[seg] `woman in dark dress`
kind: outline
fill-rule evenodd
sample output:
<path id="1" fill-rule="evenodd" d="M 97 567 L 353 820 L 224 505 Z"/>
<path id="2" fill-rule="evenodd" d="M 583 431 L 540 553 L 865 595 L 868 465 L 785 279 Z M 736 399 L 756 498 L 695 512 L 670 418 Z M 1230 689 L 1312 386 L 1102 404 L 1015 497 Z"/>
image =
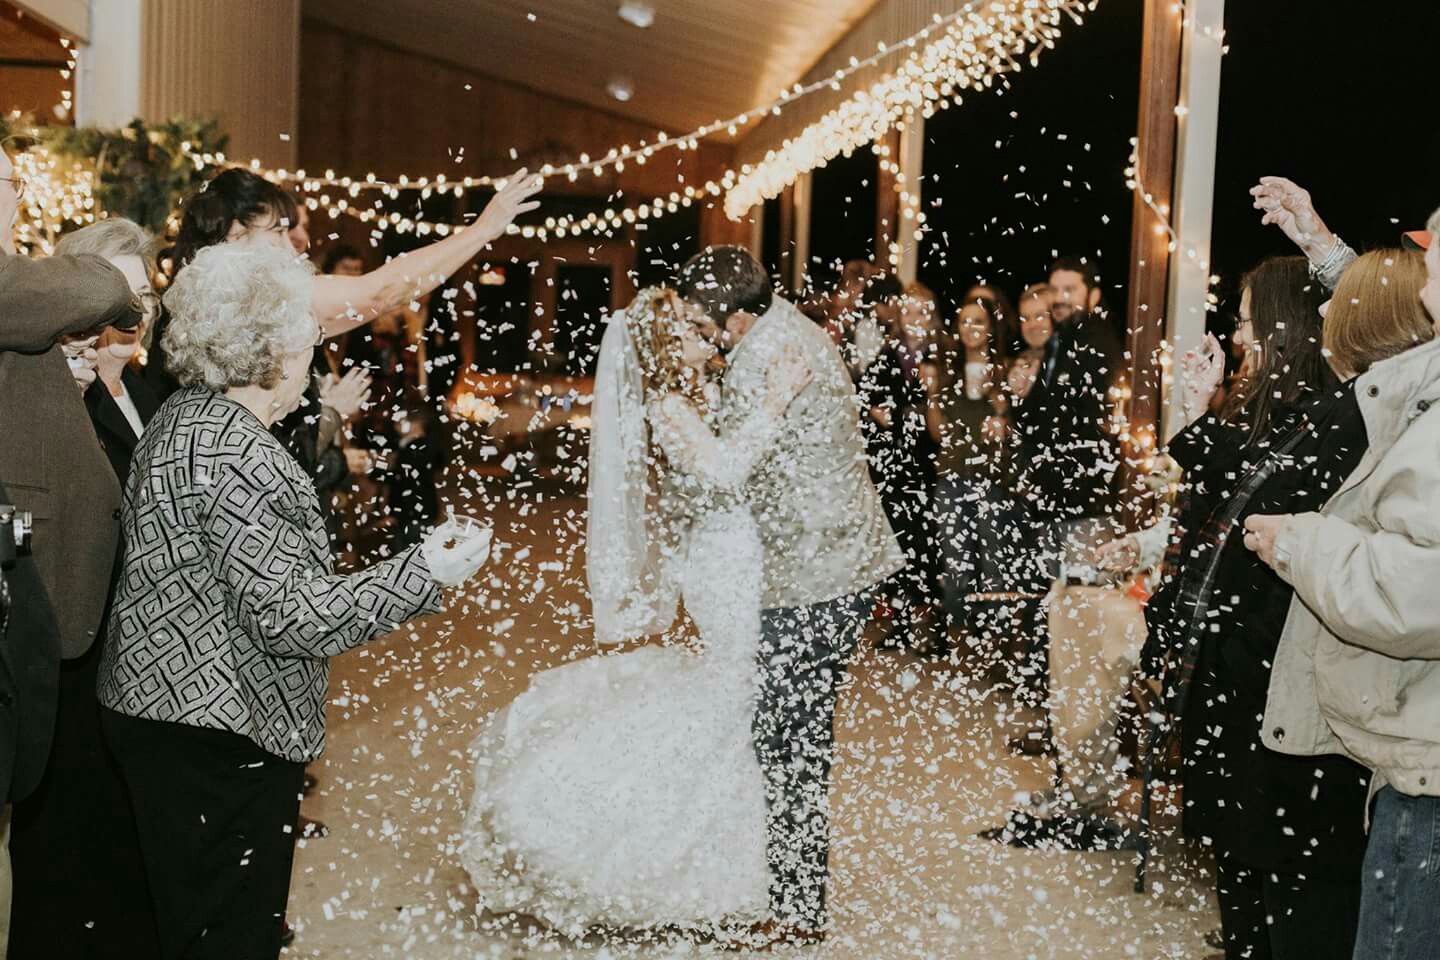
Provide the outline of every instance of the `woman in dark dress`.
<path id="1" fill-rule="evenodd" d="M 905 638 L 903 645 L 922 653 L 943 653 L 944 639 L 939 616 L 938 565 L 931 527 L 930 499 L 934 490 L 936 448 L 927 426 L 928 397 L 924 381 L 925 347 L 902 336 L 903 288 L 889 273 L 872 276 L 861 296 L 860 309 L 871 312 L 882 337 L 877 354 L 858 373 L 857 392 L 861 405 L 862 435 L 866 442 L 871 474 L 887 517 L 906 556 L 906 568 L 894 577 L 888 600 L 894 605 L 896 633 Z"/>
<path id="2" fill-rule="evenodd" d="M 933 514 L 938 538 L 934 548 L 941 558 L 944 605 L 953 633 L 972 634 L 978 608 L 966 597 L 1001 590 L 993 574 L 1008 563 L 1002 557 L 1015 554 L 998 534 L 1004 527 L 1004 477 L 1009 464 L 1008 396 L 1006 388 L 1008 325 L 1000 302 L 983 297 L 962 305 L 956 316 L 952 349 L 948 349 L 930 399 L 929 432 L 938 449 L 938 477 Z M 1002 651 L 984 650 L 989 659 Z"/>
<path id="3" fill-rule="evenodd" d="M 1266 260 L 1244 282 L 1239 336 L 1248 348 L 1241 382 L 1219 418 L 1205 413 L 1170 444 L 1170 454 L 1187 472 L 1179 563 L 1151 600 L 1146 612 L 1151 659 L 1163 660 L 1163 689 L 1170 728 L 1180 726 L 1184 834 L 1213 849 L 1227 958 L 1350 958 L 1358 915 L 1368 773 L 1344 757 L 1299 758 L 1277 754 L 1262 746 L 1260 734 L 1273 659 L 1294 591 L 1243 546 L 1243 523 L 1249 515 L 1318 511 L 1357 466 L 1369 443 L 1351 382 L 1339 384 L 1322 356 L 1319 306 L 1325 295 L 1301 257 Z"/>

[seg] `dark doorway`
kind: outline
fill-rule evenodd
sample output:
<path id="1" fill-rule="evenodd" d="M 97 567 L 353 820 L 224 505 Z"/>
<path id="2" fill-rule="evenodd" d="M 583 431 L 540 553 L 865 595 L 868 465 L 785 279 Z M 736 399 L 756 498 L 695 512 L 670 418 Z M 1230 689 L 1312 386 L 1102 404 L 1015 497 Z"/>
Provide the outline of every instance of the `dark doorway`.
<path id="1" fill-rule="evenodd" d="M 597 367 L 599 348 L 604 326 L 603 319 L 611 304 L 612 272 L 609 266 L 585 265 L 563 265 L 558 268 L 556 281 L 557 295 L 554 323 L 554 364 L 556 371 L 572 376 L 593 376 Z"/>
<path id="2" fill-rule="evenodd" d="M 838 281 L 843 263 L 853 259 L 873 260 L 878 201 L 878 157 L 868 145 L 857 149 L 849 156 L 839 156 L 813 171 L 811 196 L 810 251 L 807 269 L 811 289 L 829 289 Z"/>

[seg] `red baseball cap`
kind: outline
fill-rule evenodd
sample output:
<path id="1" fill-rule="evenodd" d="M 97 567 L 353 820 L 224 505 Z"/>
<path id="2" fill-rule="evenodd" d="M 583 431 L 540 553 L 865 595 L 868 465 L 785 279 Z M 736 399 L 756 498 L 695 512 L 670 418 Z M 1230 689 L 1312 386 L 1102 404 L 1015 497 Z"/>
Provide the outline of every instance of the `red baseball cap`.
<path id="1" fill-rule="evenodd" d="M 1402 244 L 1405 248 L 1428 252 L 1435 235 L 1426 230 L 1406 232 L 1402 236 Z"/>

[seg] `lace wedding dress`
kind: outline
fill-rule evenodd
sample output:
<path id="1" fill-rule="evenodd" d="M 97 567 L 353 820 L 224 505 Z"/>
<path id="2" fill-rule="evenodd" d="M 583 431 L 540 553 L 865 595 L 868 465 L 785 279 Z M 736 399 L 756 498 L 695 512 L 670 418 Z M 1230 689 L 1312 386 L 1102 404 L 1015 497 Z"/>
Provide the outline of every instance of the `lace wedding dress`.
<path id="1" fill-rule="evenodd" d="M 690 522 L 676 556 L 680 592 L 703 641 L 701 650 L 662 646 L 597 656 L 542 672 L 516 700 L 493 716 L 475 743 L 475 787 L 460 855 L 486 910 L 530 914 L 573 936 L 593 927 L 628 928 L 667 926 L 703 929 L 764 919 L 770 881 L 766 858 L 766 803 L 751 730 L 760 624 L 762 553 L 754 522 L 738 491 L 777 426 L 759 414 L 721 444 L 692 405 L 672 396 L 648 410 L 649 427 L 671 470 L 687 485 Z"/>

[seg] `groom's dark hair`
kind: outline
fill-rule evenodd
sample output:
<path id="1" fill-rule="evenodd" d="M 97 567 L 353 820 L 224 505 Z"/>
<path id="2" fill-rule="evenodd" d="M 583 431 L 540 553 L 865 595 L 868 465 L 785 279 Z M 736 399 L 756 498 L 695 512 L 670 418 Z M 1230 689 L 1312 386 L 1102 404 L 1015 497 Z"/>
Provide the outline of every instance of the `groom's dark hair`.
<path id="1" fill-rule="evenodd" d="M 709 247 L 686 262 L 680 270 L 677 287 L 682 298 L 703 308 L 714 322 L 723 326 L 732 314 L 742 311 L 758 317 L 768 311 L 773 301 L 774 293 L 766 270 L 747 249 L 739 246 L 726 245 Z"/>

